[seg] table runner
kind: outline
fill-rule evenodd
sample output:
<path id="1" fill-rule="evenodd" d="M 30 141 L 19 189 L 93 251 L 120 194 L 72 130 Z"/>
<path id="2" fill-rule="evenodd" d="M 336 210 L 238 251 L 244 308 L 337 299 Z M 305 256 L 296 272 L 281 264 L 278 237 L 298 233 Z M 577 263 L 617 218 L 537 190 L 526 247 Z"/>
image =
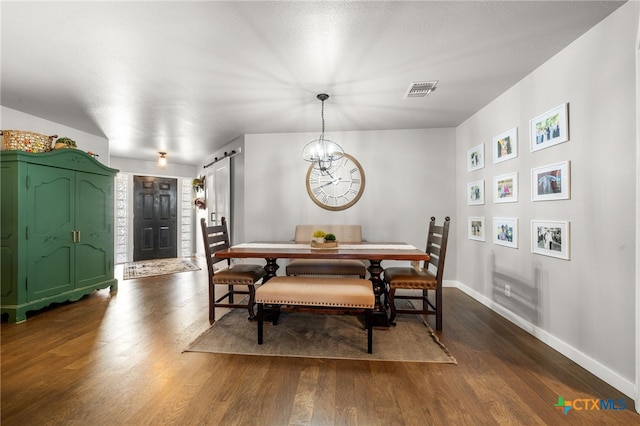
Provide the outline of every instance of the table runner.
<path id="1" fill-rule="evenodd" d="M 416 250 L 415 246 L 407 244 L 340 244 L 336 249 L 355 250 L 386 250 L 390 249 L 397 250 Z M 235 245 L 232 248 L 270 249 L 303 249 L 310 248 L 310 244 L 280 243 L 244 243 Z"/>

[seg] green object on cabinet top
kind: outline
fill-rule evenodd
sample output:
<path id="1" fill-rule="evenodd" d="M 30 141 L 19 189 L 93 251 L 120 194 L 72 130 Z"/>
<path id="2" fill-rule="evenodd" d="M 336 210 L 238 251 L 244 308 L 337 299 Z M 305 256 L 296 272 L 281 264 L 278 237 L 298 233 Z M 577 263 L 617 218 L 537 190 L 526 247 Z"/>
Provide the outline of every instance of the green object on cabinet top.
<path id="1" fill-rule="evenodd" d="M 71 168 L 75 170 L 98 174 L 111 175 L 117 174 L 120 171 L 106 166 L 87 153 L 76 149 L 71 150 L 58 150 L 42 153 L 30 153 L 16 150 L 4 151 L 0 151 L 0 161 L 20 161 L 35 164 L 64 168 Z"/>

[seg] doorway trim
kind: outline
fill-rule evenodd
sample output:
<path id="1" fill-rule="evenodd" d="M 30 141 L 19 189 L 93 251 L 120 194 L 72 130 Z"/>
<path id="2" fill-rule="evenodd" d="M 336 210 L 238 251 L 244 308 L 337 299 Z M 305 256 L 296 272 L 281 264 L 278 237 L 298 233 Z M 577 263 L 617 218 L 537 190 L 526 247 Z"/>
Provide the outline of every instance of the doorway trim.
<path id="1" fill-rule="evenodd" d="M 636 412 L 640 414 L 640 197 L 638 194 L 640 187 L 640 118 L 638 112 L 640 112 L 640 11 L 638 17 L 636 44 L 636 106 L 636 127 L 635 131 L 636 135 L 636 290 L 635 313 L 636 321 L 635 352 L 636 365 L 635 366 L 635 404 Z"/>
<path id="2" fill-rule="evenodd" d="M 114 236 L 115 264 L 122 264 L 133 261 L 133 235 L 130 231 L 133 227 L 133 175 L 141 176 L 141 173 L 121 172 L 117 176 L 117 190 L 113 192 L 116 199 L 114 204 L 115 212 L 116 230 Z M 192 205 L 192 178 L 178 177 L 173 176 L 178 182 L 177 200 L 178 204 L 178 214 L 180 218 L 180 224 L 177 228 L 178 257 L 190 257 L 195 255 L 194 242 L 194 215 Z M 124 252 L 118 251 L 118 243 L 126 245 Z M 121 236 L 119 224 L 124 223 Z"/>

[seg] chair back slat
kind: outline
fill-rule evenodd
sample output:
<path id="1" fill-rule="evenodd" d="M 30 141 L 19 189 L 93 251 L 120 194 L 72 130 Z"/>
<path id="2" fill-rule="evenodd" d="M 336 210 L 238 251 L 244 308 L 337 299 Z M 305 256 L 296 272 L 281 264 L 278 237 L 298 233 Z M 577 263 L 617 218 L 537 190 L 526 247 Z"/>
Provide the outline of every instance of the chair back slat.
<path id="1" fill-rule="evenodd" d="M 205 218 L 201 218 L 201 226 L 205 249 L 205 253 L 208 270 L 211 280 L 215 271 L 214 265 L 219 262 L 226 261 L 229 266 L 230 262 L 230 259 L 225 259 L 214 256 L 217 251 L 226 249 L 230 247 L 228 231 L 226 221 L 227 220 L 223 217 L 220 225 L 207 226 Z"/>
<path id="2" fill-rule="evenodd" d="M 450 222 L 450 217 L 447 216 L 443 225 L 436 225 L 435 221 L 435 217 L 432 217 L 429 227 L 427 241 L 426 252 L 430 255 L 429 264 L 433 266 L 436 271 L 434 273 L 439 286 L 441 286 L 447 247 Z"/>

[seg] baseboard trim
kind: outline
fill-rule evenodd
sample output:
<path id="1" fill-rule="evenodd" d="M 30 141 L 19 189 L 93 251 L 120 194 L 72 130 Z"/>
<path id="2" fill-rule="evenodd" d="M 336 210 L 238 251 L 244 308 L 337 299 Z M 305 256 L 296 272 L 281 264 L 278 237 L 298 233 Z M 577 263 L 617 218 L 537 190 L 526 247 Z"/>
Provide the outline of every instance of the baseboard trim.
<path id="1" fill-rule="evenodd" d="M 506 319 L 529 333 L 573 361 L 630 398 L 634 399 L 635 391 L 635 387 L 634 383 L 626 379 L 602 364 L 580 351 L 563 341 L 527 321 L 496 303 L 490 299 L 458 281 L 446 280 L 443 283 L 443 287 L 453 287 L 458 289 Z"/>

